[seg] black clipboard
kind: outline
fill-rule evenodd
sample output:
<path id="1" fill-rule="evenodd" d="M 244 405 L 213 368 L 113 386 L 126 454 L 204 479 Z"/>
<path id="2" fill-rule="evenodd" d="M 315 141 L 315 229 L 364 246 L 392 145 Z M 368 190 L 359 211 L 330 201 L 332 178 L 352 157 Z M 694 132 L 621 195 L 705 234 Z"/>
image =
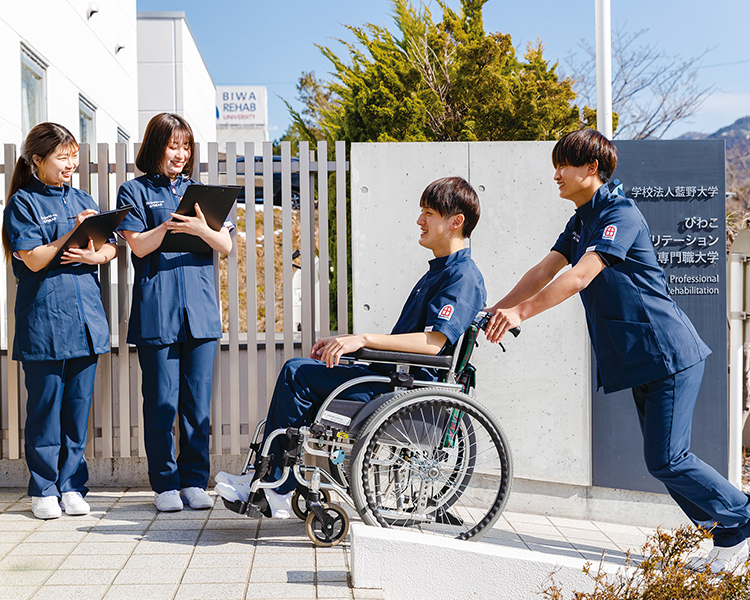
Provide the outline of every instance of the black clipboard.
<path id="1" fill-rule="evenodd" d="M 112 236 L 114 231 L 124 218 L 130 211 L 132 206 L 93 215 L 85 219 L 72 233 L 48 265 L 46 269 L 52 269 L 67 266 L 60 263 L 63 253 L 70 248 L 84 248 L 88 246 L 89 239 L 93 240 L 95 250 L 99 250 Z"/>
<path id="2" fill-rule="evenodd" d="M 175 213 L 187 216 L 195 216 L 194 204 L 198 204 L 205 217 L 207 223 L 214 231 L 219 231 L 223 225 L 242 188 L 233 186 L 201 185 L 193 185 L 188 187 Z M 162 252 L 189 252 L 204 253 L 212 251 L 211 247 L 200 237 L 184 233 L 173 233 L 167 232 L 159 249 Z"/>

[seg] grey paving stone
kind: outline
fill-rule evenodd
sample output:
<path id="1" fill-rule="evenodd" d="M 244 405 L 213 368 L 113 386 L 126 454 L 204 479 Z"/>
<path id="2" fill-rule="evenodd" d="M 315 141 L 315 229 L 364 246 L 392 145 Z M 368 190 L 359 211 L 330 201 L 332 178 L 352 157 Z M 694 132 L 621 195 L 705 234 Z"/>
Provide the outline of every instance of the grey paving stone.
<path id="1" fill-rule="evenodd" d="M 81 542 L 70 555 L 97 555 L 130 554 L 135 548 L 138 542 Z"/>
<path id="2" fill-rule="evenodd" d="M 87 534 L 86 532 L 72 531 L 40 531 L 38 530 L 28 535 L 23 542 L 28 543 L 43 543 L 66 542 L 80 542 Z"/>
<path id="3" fill-rule="evenodd" d="M 347 569 L 325 569 L 317 568 L 317 579 L 318 583 L 331 582 L 348 582 L 349 578 Z"/>
<path id="4" fill-rule="evenodd" d="M 23 531 L 13 531 L 11 532 L 3 532 L 1 538 L 2 536 L 3 543 L 17 544 L 25 540 L 32 533 Z"/>
<path id="5" fill-rule="evenodd" d="M 27 570 L 25 571 L 0 571 L 0 588 L 4 588 L 7 586 L 18 586 L 41 585 L 52 573 L 51 569 L 47 571 L 41 570 Z"/>
<path id="6" fill-rule="evenodd" d="M 149 568 L 130 568 L 126 565 L 124 569 L 120 571 L 114 581 L 114 585 L 150 584 L 179 584 L 185 568 L 169 568 L 154 559 L 154 564 Z"/>
<path id="7" fill-rule="evenodd" d="M 253 569 L 260 568 L 281 568 L 293 564 L 295 568 L 306 568 L 313 569 L 315 566 L 315 557 L 313 553 L 303 554 L 295 553 L 292 558 L 283 553 L 272 553 L 268 554 L 261 552 L 257 552 L 253 564 Z"/>
<path id="8" fill-rule="evenodd" d="M 345 555 L 343 551 L 339 551 L 338 553 L 316 553 L 316 564 L 318 568 L 325 567 L 344 567 L 346 563 Z"/>
<path id="9" fill-rule="evenodd" d="M 20 571 L 41 570 L 45 571 L 54 569 L 63 562 L 65 557 L 52 555 L 46 556 L 33 556 L 27 555 L 13 556 L 9 555 L 0 561 L 0 572 L 11 571 Z"/>
<path id="10" fill-rule="evenodd" d="M 0 535 L 5 536 L 5 532 L 31 532 L 37 529 L 46 523 L 37 519 L 32 520 L 28 519 L 19 520 L 4 520 L 0 519 Z"/>
<path id="11" fill-rule="evenodd" d="M 315 583 L 315 569 L 304 570 L 291 566 L 287 568 L 256 568 L 254 566 L 250 575 L 250 583 L 286 582 L 289 583 L 302 582 Z"/>
<path id="12" fill-rule="evenodd" d="M 190 519 L 188 520 L 156 520 L 148 525 L 148 530 L 151 531 L 174 530 L 178 529 L 185 530 L 200 530 L 204 527 L 204 522 L 199 520 Z"/>
<path id="13" fill-rule="evenodd" d="M 192 566 L 186 570 L 182 579 L 182 584 L 199 584 L 222 583 L 245 583 L 248 579 L 249 567 L 241 568 L 193 568 Z"/>
<path id="14" fill-rule="evenodd" d="M 254 565 L 253 553 L 240 553 L 234 554 L 210 553 L 196 554 L 190 557 L 189 569 L 218 568 L 238 568 L 249 569 L 252 562 Z"/>
<path id="15" fill-rule="evenodd" d="M 0 542 L 0 559 L 11 552 L 18 547 L 15 543 L 8 543 Z"/>
<path id="16" fill-rule="evenodd" d="M 46 556 L 59 555 L 66 556 L 78 545 L 74 542 L 58 542 L 54 543 L 21 543 L 16 546 L 7 554 L 10 556 Z"/>
<path id="17" fill-rule="evenodd" d="M 195 554 L 210 553 L 228 554 L 241 553 L 253 553 L 255 550 L 255 545 L 253 541 L 247 542 L 225 541 L 205 541 L 199 540 L 195 546 Z"/>
<path id="18" fill-rule="evenodd" d="M 137 555 L 144 554 L 191 554 L 194 550 L 193 545 L 179 542 L 151 541 L 140 541 L 132 553 Z"/>
<path id="19" fill-rule="evenodd" d="M 128 559 L 128 554 L 115 554 L 113 555 L 72 555 L 67 557 L 58 569 L 63 570 L 69 569 L 76 570 L 121 569 Z"/>
<path id="20" fill-rule="evenodd" d="M 191 584 L 189 583 L 180 585 L 175 600 L 244 600 L 245 596 L 245 583 L 237 583 Z"/>
<path id="21" fill-rule="evenodd" d="M 168 529 L 164 530 L 150 530 L 145 533 L 143 537 L 143 541 L 169 541 L 194 542 L 198 539 L 200 530 L 188 529 Z"/>
<path id="22" fill-rule="evenodd" d="M 166 584 L 168 585 L 112 585 L 102 600 L 172 600 L 177 585 Z"/>
<path id="23" fill-rule="evenodd" d="M 267 600 L 271 598 L 276 599 L 281 599 L 310 600 L 316 598 L 316 588 L 313 584 L 305 583 L 252 583 L 247 586 L 246 598 L 254 600 L 259 599 Z"/>
<path id="24" fill-rule="evenodd" d="M 165 567 L 171 569 L 175 569 L 184 570 L 190 562 L 191 558 L 189 554 L 142 554 L 140 555 L 133 555 L 129 557 L 125 566 L 126 569 L 148 569 Z"/>
<path id="25" fill-rule="evenodd" d="M 81 543 L 122 543 L 137 542 L 142 539 L 142 533 L 138 532 L 110 532 L 94 530 L 86 534 Z"/>
<path id="26" fill-rule="evenodd" d="M 118 573 L 118 569 L 92 569 L 78 570 L 68 569 L 62 570 L 58 569 L 45 583 L 45 586 L 72 586 L 109 585 L 115 578 Z"/>
<path id="27" fill-rule="evenodd" d="M 3 600 L 25 600 L 30 599 L 38 588 L 36 585 L 19 585 L 21 586 L 6 587 L 2 589 L 3 596 Z"/>
<path id="28" fill-rule="evenodd" d="M 331 582 L 329 583 L 321 584 L 319 583 L 317 587 L 317 598 L 320 599 L 330 600 L 347 599 L 352 599 L 353 597 L 352 592 L 347 583 L 339 582 Z"/>

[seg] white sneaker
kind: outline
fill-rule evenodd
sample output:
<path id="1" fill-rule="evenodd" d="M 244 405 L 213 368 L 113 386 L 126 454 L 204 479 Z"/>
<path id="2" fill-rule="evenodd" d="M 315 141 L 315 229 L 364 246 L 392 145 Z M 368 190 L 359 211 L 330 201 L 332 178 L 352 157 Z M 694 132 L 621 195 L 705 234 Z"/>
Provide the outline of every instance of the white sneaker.
<path id="1" fill-rule="evenodd" d="M 703 571 L 708 568 L 711 572 L 715 574 L 723 572 L 733 572 L 739 567 L 744 566 L 748 559 L 749 554 L 747 541 L 743 540 L 742 542 L 734 546 L 726 547 L 714 547 L 706 557 L 692 557 L 687 560 L 687 566 L 693 570 L 698 571 Z"/>
<path id="2" fill-rule="evenodd" d="M 214 504 L 213 500 L 204 489 L 197 487 L 189 487 L 181 489 L 180 494 L 181 500 L 189 505 L 191 509 L 199 510 L 212 508 Z"/>
<path id="3" fill-rule="evenodd" d="M 172 512 L 181 511 L 183 508 L 183 504 L 178 491 L 176 490 L 169 490 L 161 493 L 155 493 L 154 503 L 158 510 L 164 512 Z"/>
<path id="4" fill-rule="evenodd" d="M 249 489 L 237 488 L 228 483 L 218 482 L 214 488 L 214 491 L 220 496 L 230 502 L 238 502 L 236 501 L 246 502 L 249 496 Z"/>
<path id="5" fill-rule="evenodd" d="M 292 506 L 291 504 L 293 492 L 289 492 L 282 495 L 271 489 L 265 489 L 264 492 L 271 511 L 272 518 L 287 519 L 291 517 L 292 510 Z"/>
<path id="6" fill-rule="evenodd" d="M 32 497 L 32 511 L 35 517 L 39 519 L 48 519 L 59 518 L 62 513 L 57 496 L 45 496 L 43 497 Z"/>
<path id="7" fill-rule="evenodd" d="M 238 484 L 250 483 L 254 476 L 254 469 L 251 467 L 248 473 L 244 475 L 235 475 L 221 471 L 217 473 L 214 477 L 216 484 L 223 483 L 235 486 Z"/>
<path id="8" fill-rule="evenodd" d="M 62 498 L 60 502 L 60 507 L 69 515 L 84 515 L 90 513 L 90 506 L 84 499 L 81 493 L 74 491 L 62 493 Z"/>

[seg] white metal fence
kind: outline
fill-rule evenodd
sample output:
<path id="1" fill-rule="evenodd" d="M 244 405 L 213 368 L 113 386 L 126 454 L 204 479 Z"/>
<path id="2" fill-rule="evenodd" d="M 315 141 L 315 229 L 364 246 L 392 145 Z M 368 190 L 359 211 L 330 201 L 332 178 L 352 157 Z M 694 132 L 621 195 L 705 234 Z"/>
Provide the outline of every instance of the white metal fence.
<path id="1" fill-rule="evenodd" d="M 215 359 L 211 422 L 211 453 L 216 454 L 241 454 L 258 421 L 263 418 L 279 367 L 295 354 L 308 355 L 315 337 L 329 334 L 329 297 L 340 332 L 346 332 L 348 320 L 346 206 L 348 167 L 344 142 L 335 142 L 330 162 L 328 144 L 320 141 L 313 151 L 307 142 L 300 143 L 299 156 L 293 160 L 289 142 L 281 144 L 281 159 L 274 162 L 272 143 L 265 142 L 257 158 L 253 142 L 239 147 L 230 142 L 221 156 L 216 143 L 209 143 L 204 155 L 197 146 L 193 178 L 209 184 L 244 185 L 245 224 L 235 230 L 233 247 L 222 276 L 218 254 L 214 256 L 216 287 L 223 297 L 225 332 Z M 133 348 L 124 343 L 129 318 L 132 269 L 129 250 L 123 239 L 119 241 L 119 258 L 100 268 L 103 302 L 109 319 L 112 351 L 99 359 L 96 385 L 89 425 L 87 455 L 106 458 L 145 456 L 141 405 L 140 372 Z M 10 359 L 15 323 L 13 313 L 16 284 L 10 265 L 2 261 L 5 272 L 5 294 L 2 343 L 1 400 L 2 443 L 0 458 L 17 459 L 21 458 L 26 395 L 20 364 Z M 86 143 L 80 147 L 80 167 L 74 185 L 92 194 L 102 212 L 115 207 L 117 188 L 128 179 L 140 175 L 134 164 L 127 161 L 127 145 L 117 143 L 112 163 L 108 144 L 97 144 L 95 157 Z M 4 144 L 4 160 L 0 166 L 6 198 L 17 153 L 16 145 Z M 255 187 L 262 187 L 262 235 L 255 234 Z M 274 170 L 280 179 L 281 229 L 274 222 L 274 194 Z M 299 173 L 299 208 L 293 208 L 293 173 Z M 256 328 L 259 303 L 265 305 L 263 332 Z M 240 299 L 244 297 L 246 331 L 241 331 Z M 231 215 L 235 223 L 242 223 L 242 210 L 235 205 Z M 281 303 L 273 300 L 279 285 L 283 290 Z M 293 264 L 292 253 L 299 249 L 299 264 Z M 293 243 L 292 230 L 299 228 L 298 243 Z M 277 325 L 277 303 L 284 316 Z M 245 244 L 242 258 L 238 251 L 241 238 Z M 263 254 L 263 262 L 258 264 L 256 254 Z M 300 316 L 294 324 L 295 305 Z"/>

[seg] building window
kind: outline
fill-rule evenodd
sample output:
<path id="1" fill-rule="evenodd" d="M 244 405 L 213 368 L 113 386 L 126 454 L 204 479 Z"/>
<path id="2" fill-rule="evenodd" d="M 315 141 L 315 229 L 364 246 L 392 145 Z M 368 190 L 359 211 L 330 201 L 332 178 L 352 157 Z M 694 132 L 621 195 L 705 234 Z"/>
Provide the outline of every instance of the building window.
<path id="1" fill-rule="evenodd" d="M 129 148 L 130 136 L 121 128 L 118 125 L 117 130 L 117 143 L 122 143 L 126 144 L 126 161 L 128 156 Z"/>
<path id="2" fill-rule="evenodd" d="M 95 117 L 96 109 L 94 105 L 83 96 L 79 94 L 79 142 L 89 144 L 92 149 L 96 142 L 95 129 Z"/>
<path id="3" fill-rule="evenodd" d="M 22 105 L 22 132 L 24 139 L 32 127 L 46 120 L 46 63 L 28 48 L 21 45 L 21 67 L 22 81 L 21 85 Z"/>

